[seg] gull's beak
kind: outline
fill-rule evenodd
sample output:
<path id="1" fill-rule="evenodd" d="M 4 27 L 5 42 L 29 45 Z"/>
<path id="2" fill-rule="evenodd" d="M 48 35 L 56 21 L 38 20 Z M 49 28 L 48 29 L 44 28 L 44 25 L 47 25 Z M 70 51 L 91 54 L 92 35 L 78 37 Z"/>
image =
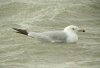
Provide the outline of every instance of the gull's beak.
<path id="1" fill-rule="evenodd" d="M 85 29 L 80 29 L 77 31 L 82 32 L 86 32 Z"/>

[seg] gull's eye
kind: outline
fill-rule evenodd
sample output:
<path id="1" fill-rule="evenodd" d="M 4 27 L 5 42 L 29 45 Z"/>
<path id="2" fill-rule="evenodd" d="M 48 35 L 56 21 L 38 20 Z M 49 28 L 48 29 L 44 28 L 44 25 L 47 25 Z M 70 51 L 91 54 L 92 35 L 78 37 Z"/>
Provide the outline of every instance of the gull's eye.
<path id="1" fill-rule="evenodd" d="M 75 30 L 75 28 L 72 28 L 72 30 Z"/>

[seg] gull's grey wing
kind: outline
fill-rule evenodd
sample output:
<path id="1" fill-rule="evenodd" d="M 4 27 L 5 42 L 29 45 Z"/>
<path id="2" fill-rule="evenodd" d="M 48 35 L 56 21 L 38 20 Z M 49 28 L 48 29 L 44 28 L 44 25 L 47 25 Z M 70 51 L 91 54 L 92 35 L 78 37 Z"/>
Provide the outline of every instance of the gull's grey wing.
<path id="1" fill-rule="evenodd" d="M 48 36 L 43 33 L 31 32 L 30 33 L 29 31 L 28 36 L 39 39 L 43 41 L 45 41 L 50 42 L 48 41 L 52 42 L 52 39 L 48 37 L 50 36 Z"/>
<path id="2" fill-rule="evenodd" d="M 32 32 L 29 33 L 28 36 L 40 39 L 41 40 L 42 38 L 42 41 L 46 41 L 55 42 L 66 42 L 66 40 L 67 36 L 65 32 L 61 31 L 47 31 L 49 32 L 44 32 L 40 33 Z"/>

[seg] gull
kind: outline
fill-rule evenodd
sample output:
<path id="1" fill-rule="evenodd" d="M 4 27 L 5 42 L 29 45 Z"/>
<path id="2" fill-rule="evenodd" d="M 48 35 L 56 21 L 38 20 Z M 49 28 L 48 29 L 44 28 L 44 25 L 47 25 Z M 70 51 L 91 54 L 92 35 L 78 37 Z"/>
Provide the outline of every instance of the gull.
<path id="1" fill-rule="evenodd" d="M 64 30 L 57 31 L 53 31 L 39 32 L 28 32 L 27 30 L 16 28 L 12 28 L 18 32 L 16 33 L 18 33 L 29 36 L 29 37 L 41 39 L 43 41 L 54 43 L 60 42 L 61 43 L 65 42 L 68 43 L 77 43 L 78 39 L 78 37 L 77 33 L 80 32 L 85 32 L 85 29 L 82 29 L 74 25 L 70 25 L 66 27 L 65 26 Z"/>

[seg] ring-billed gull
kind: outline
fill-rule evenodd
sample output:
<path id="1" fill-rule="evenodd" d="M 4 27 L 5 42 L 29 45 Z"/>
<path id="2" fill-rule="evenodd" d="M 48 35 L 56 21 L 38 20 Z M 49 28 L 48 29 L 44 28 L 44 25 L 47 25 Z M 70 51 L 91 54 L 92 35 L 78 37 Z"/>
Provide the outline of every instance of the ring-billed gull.
<path id="1" fill-rule="evenodd" d="M 28 36 L 36 38 L 41 39 L 45 41 L 48 41 L 53 43 L 58 42 L 63 42 L 72 43 L 76 43 L 78 41 L 78 37 L 77 32 L 85 32 L 85 30 L 73 25 L 70 25 L 66 27 L 65 26 L 64 30 L 60 31 L 50 31 L 44 32 L 38 33 L 40 32 L 36 33 L 38 32 L 28 32 L 28 31 L 23 29 L 13 28 L 13 29 L 17 31 L 17 33 L 23 34 Z"/>

